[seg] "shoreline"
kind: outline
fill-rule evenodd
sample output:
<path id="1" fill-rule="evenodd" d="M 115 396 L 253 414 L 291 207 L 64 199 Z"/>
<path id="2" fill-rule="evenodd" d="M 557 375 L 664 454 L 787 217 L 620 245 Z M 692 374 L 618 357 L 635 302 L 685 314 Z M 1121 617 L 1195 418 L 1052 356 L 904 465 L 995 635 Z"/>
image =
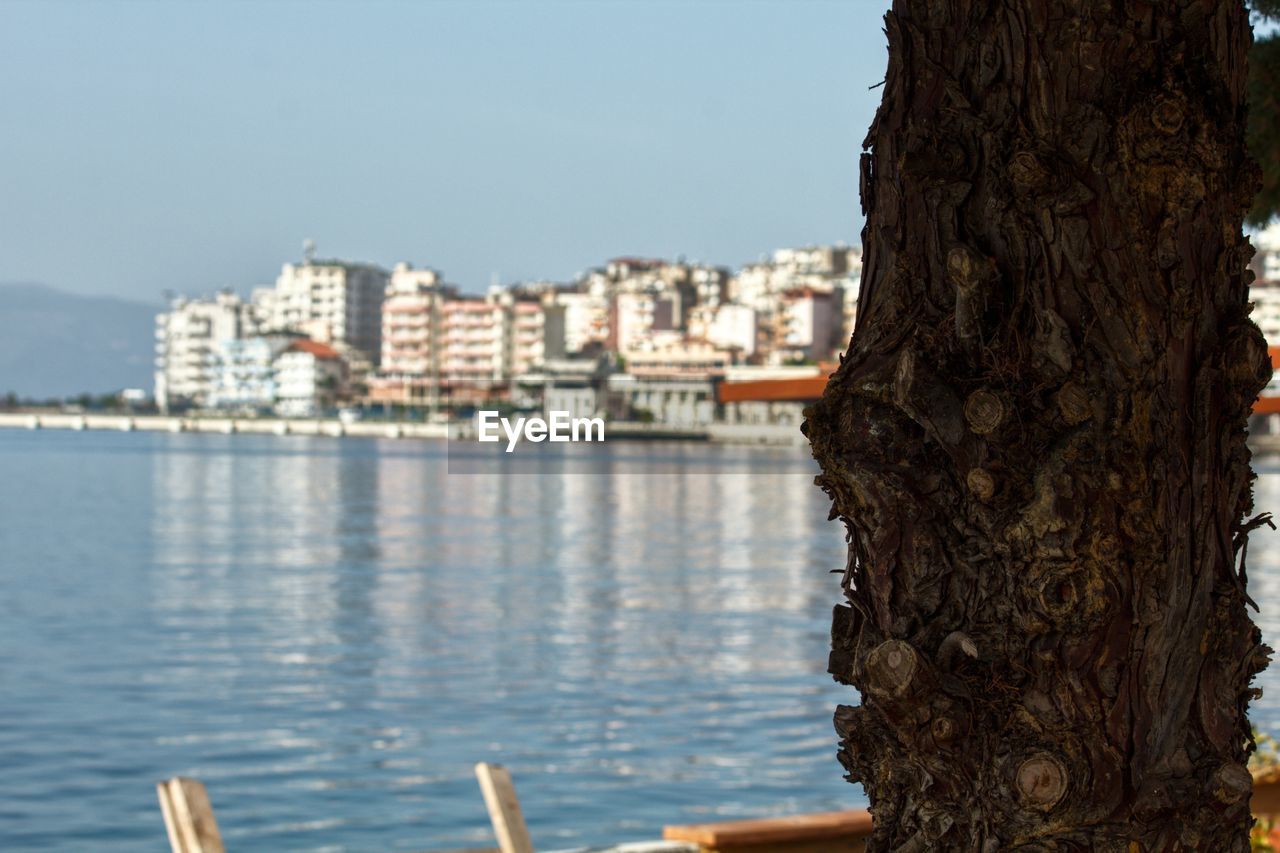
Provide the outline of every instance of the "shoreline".
<path id="1" fill-rule="evenodd" d="M 307 418 L 184 416 L 141 414 L 7 412 L 0 414 L 0 429 L 139 432 L 275 435 L 443 440 L 449 438 L 450 424 L 397 421 L 363 421 L 345 422 L 337 418 Z M 802 446 L 806 442 L 796 425 L 738 424 L 719 423 L 703 427 L 687 427 L 635 422 L 613 422 L 608 425 L 607 434 L 611 440 L 634 441 L 699 441 L 724 444 L 770 446 Z"/>

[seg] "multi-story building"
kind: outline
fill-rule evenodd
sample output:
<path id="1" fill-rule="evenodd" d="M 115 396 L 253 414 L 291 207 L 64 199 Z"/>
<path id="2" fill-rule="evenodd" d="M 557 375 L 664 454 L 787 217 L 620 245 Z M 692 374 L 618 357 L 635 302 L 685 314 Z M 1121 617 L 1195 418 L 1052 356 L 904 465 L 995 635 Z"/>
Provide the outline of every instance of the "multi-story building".
<path id="1" fill-rule="evenodd" d="M 547 354 L 548 358 L 560 358 L 604 349 L 609 339 L 611 325 L 608 299 L 602 295 L 562 289 L 544 295 L 543 300 Z"/>
<path id="2" fill-rule="evenodd" d="M 505 344 L 500 311 L 488 300 L 479 296 L 461 296 L 445 302 L 442 308 L 440 378 L 442 387 L 452 400 L 481 400 L 489 398 L 504 381 L 504 358 Z"/>
<path id="3" fill-rule="evenodd" d="M 435 407 L 438 403 L 487 398 L 505 393 L 512 378 L 542 363 L 547 357 L 547 315 L 543 304 L 554 299 L 554 288 L 535 286 L 491 290 L 487 296 L 463 295 L 443 282 L 438 272 L 401 265 L 392 273 L 383 307 L 382 362 L 378 375 L 369 382 L 369 401 L 382 404 Z"/>
<path id="4" fill-rule="evenodd" d="M 295 340 L 274 359 L 276 395 L 275 411 L 286 417 L 314 417 L 334 406 L 344 390 L 345 367 L 339 352 L 332 347 L 312 340 Z"/>
<path id="5" fill-rule="evenodd" d="M 277 333 L 221 341 L 217 349 L 216 367 L 208 403 L 212 408 L 259 412 L 273 408 L 277 399 L 276 358 L 296 340 L 296 336 Z"/>
<path id="6" fill-rule="evenodd" d="M 456 296 L 456 289 L 445 284 L 437 271 L 430 269 L 416 269 L 407 264 L 399 264 L 393 271 L 386 289 L 382 310 L 381 358 L 379 374 L 369 382 L 369 397 L 373 402 L 409 405 L 434 405 L 440 382 L 444 304 Z"/>
<path id="7" fill-rule="evenodd" d="M 611 323 L 612 328 L 608 348 L 613 351 L 625 354 L 644 347 L 655 332 L 674 331 L 679 328 L 680 308 L 680 295 L 676 291 L 655 289 L 624 291 L 615 295 L 612 300 Z"/>
<path id="8" fill-rule="evenodd" d="M 837 245 L 777 250 L 770 259 L 743 267 L 730 283 L 729 291 L 734 302 L 750 307 L 757 312 L 765 350 L 761 359 L 774 365 L 797 359 L 827 359 L 844 349 L 855 323 L 862 260 L 860 248 Z M 828 333 L 827 325 L 834 325 L 834 330 Z"/>
<path id="9" fill-rule="evenodd" d="M 210 405 L 218 373 L 220 346 L 226 342 L 239 339 L 257 331 L 257 321 L 252 308 L 231 291 L 224 291 L 211 299 L 175 298 L 168 311 L 156 317 L 156 349 L 155 396 L 159 409 L 164 412 L 183 407 L 201 407 Z"/>
<path id="10" fill-rule="evenodd" d="M 757 350 L 759 326 L 756 311 L 747 306 L 733 303 L 697 305 L 690 313 L 689 334 L 691 338 L 706 341 L 720 349 L 739 353 L 743 358 L 751 358 Z"/>
<path id="11" fill-rule="evenodd" d="M 358 350 L 376 366 L 381 355 L 382 305 L 389 278 L 387 271 L 374 265 L 339 261 L 320 261 L 309 259 L 301 264 L 285 264 L 273 290 L 259 291 L 254 295 L 268 329 L 299 331 L 312 339 L 329 344 L 345 344 Z"/>
<path id="12" fill-rule="evenodd" d="M 1251 266 L 1256 278 L 1250 289 L 1250 299 L 1253 305 L 1251 317 L 1258 326 L 1271 346 L 1280 346 L 1280 221 L 1270 226 L 1252 237 L 1256 250 Z"/>
<path id="13" fill-rule="evenodd" d="M 1254 282 L 1250 288 L 1250 300 L 1253 305 L 1251 318 L 1259 327 L 1270 346 L 1280 346 L 1280 279 L 1271 280 L 1261 279 Z"/>
<path id="14" fill-rule="evenodd" d="M 510 291 L 490 293 L 490 300 L 500 312 L 500 320 L 503 336 L 503 370 L 505 379 L 525 373 L 546 360 L 546 315 L 540 300 L 536 297 Z"/>
<path id="15" fill-rule="evenodd" d="M 1252 241 L 1256 250 L 1252 265 L 1257 280 L 1272 281 L 1280 281 L 1280 221 L 1277 221 L 1253 236 Z"/>
<path id="16" fill-rule="evenodd" d="M 795 288 L 781 295 L 779 310 L 775 314 L 772 346 L 776 361 L 780 363 L 807 361 L 815 362 L 831 359 L 839 346 L 843 323 L 843 296 L 840 290 L 821 290 L 809 287 Z"/>

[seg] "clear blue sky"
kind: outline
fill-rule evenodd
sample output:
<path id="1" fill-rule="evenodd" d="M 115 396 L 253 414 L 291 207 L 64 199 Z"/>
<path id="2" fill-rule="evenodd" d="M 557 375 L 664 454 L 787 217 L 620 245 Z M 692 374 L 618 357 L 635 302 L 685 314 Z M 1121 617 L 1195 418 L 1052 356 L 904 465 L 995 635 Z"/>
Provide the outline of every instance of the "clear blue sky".
<path id="1" fill-rule="evenodd" d="M 155 300 L 165 288 L 190 293 L 271 283 L 281 263 L 298 258 L 303 237 L 315 238 L 321 255 L 435 266 L 469 290 L 482 289 L 496 272 L 504 282 L 537 277 L 564 279 L 620 253 L 676 257 L 738 265 L 780 246 L 858 239 L 857 155 L 878 99 L 886 58 L 880 20 L 887 0 L 832 2 L 390 2 L 0 2 L 0 281 L 36 281 L 79 292 Z"/>

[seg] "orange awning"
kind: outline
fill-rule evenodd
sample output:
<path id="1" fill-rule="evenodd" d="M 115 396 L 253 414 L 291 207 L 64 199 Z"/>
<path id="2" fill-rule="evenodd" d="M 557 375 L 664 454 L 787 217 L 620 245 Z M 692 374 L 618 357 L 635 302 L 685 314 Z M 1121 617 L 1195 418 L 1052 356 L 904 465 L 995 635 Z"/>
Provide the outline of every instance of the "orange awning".
<path id="1" fill-rule="evenodd" d="M 808 377 L 720 383 L 718 387 L 719 403 L 747 402 L 770 402 L 779 401 L 812 402 L 820 398 L 828 380 L 826 374 Z"/>

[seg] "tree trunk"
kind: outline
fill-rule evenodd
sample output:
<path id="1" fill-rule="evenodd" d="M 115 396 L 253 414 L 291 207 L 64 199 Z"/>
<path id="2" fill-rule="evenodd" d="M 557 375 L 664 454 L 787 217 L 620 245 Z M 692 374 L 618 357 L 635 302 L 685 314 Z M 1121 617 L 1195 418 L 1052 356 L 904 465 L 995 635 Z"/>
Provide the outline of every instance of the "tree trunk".
<path id="1" fill-rule="evenodd" d="M 849 351 L 805 424 L 826 490 L 850 534 L 845 605 L 835 609 L 831 673 L 862 691 L 862 705 L 839 708 L 840 760 L 870 796 L 876 827 L 872 849 L 883 851 L 1108 850 L 1248 850 L 1251 678 L 1266 665 L 1268 650 L 1246 612 L 1244 555 L 1252 498 L 1245 424 L 1252 402 L 1270 375 L 1266 343 L 1248 316 L 1249 246 L 1240 229 L 1258 179 L 1243 145 L 1248 20 L 1240 0 L 896 0 L 886 20 L 890 56 L 883 98 L 862 158 L 865 262 L 858 326 Z"/>

